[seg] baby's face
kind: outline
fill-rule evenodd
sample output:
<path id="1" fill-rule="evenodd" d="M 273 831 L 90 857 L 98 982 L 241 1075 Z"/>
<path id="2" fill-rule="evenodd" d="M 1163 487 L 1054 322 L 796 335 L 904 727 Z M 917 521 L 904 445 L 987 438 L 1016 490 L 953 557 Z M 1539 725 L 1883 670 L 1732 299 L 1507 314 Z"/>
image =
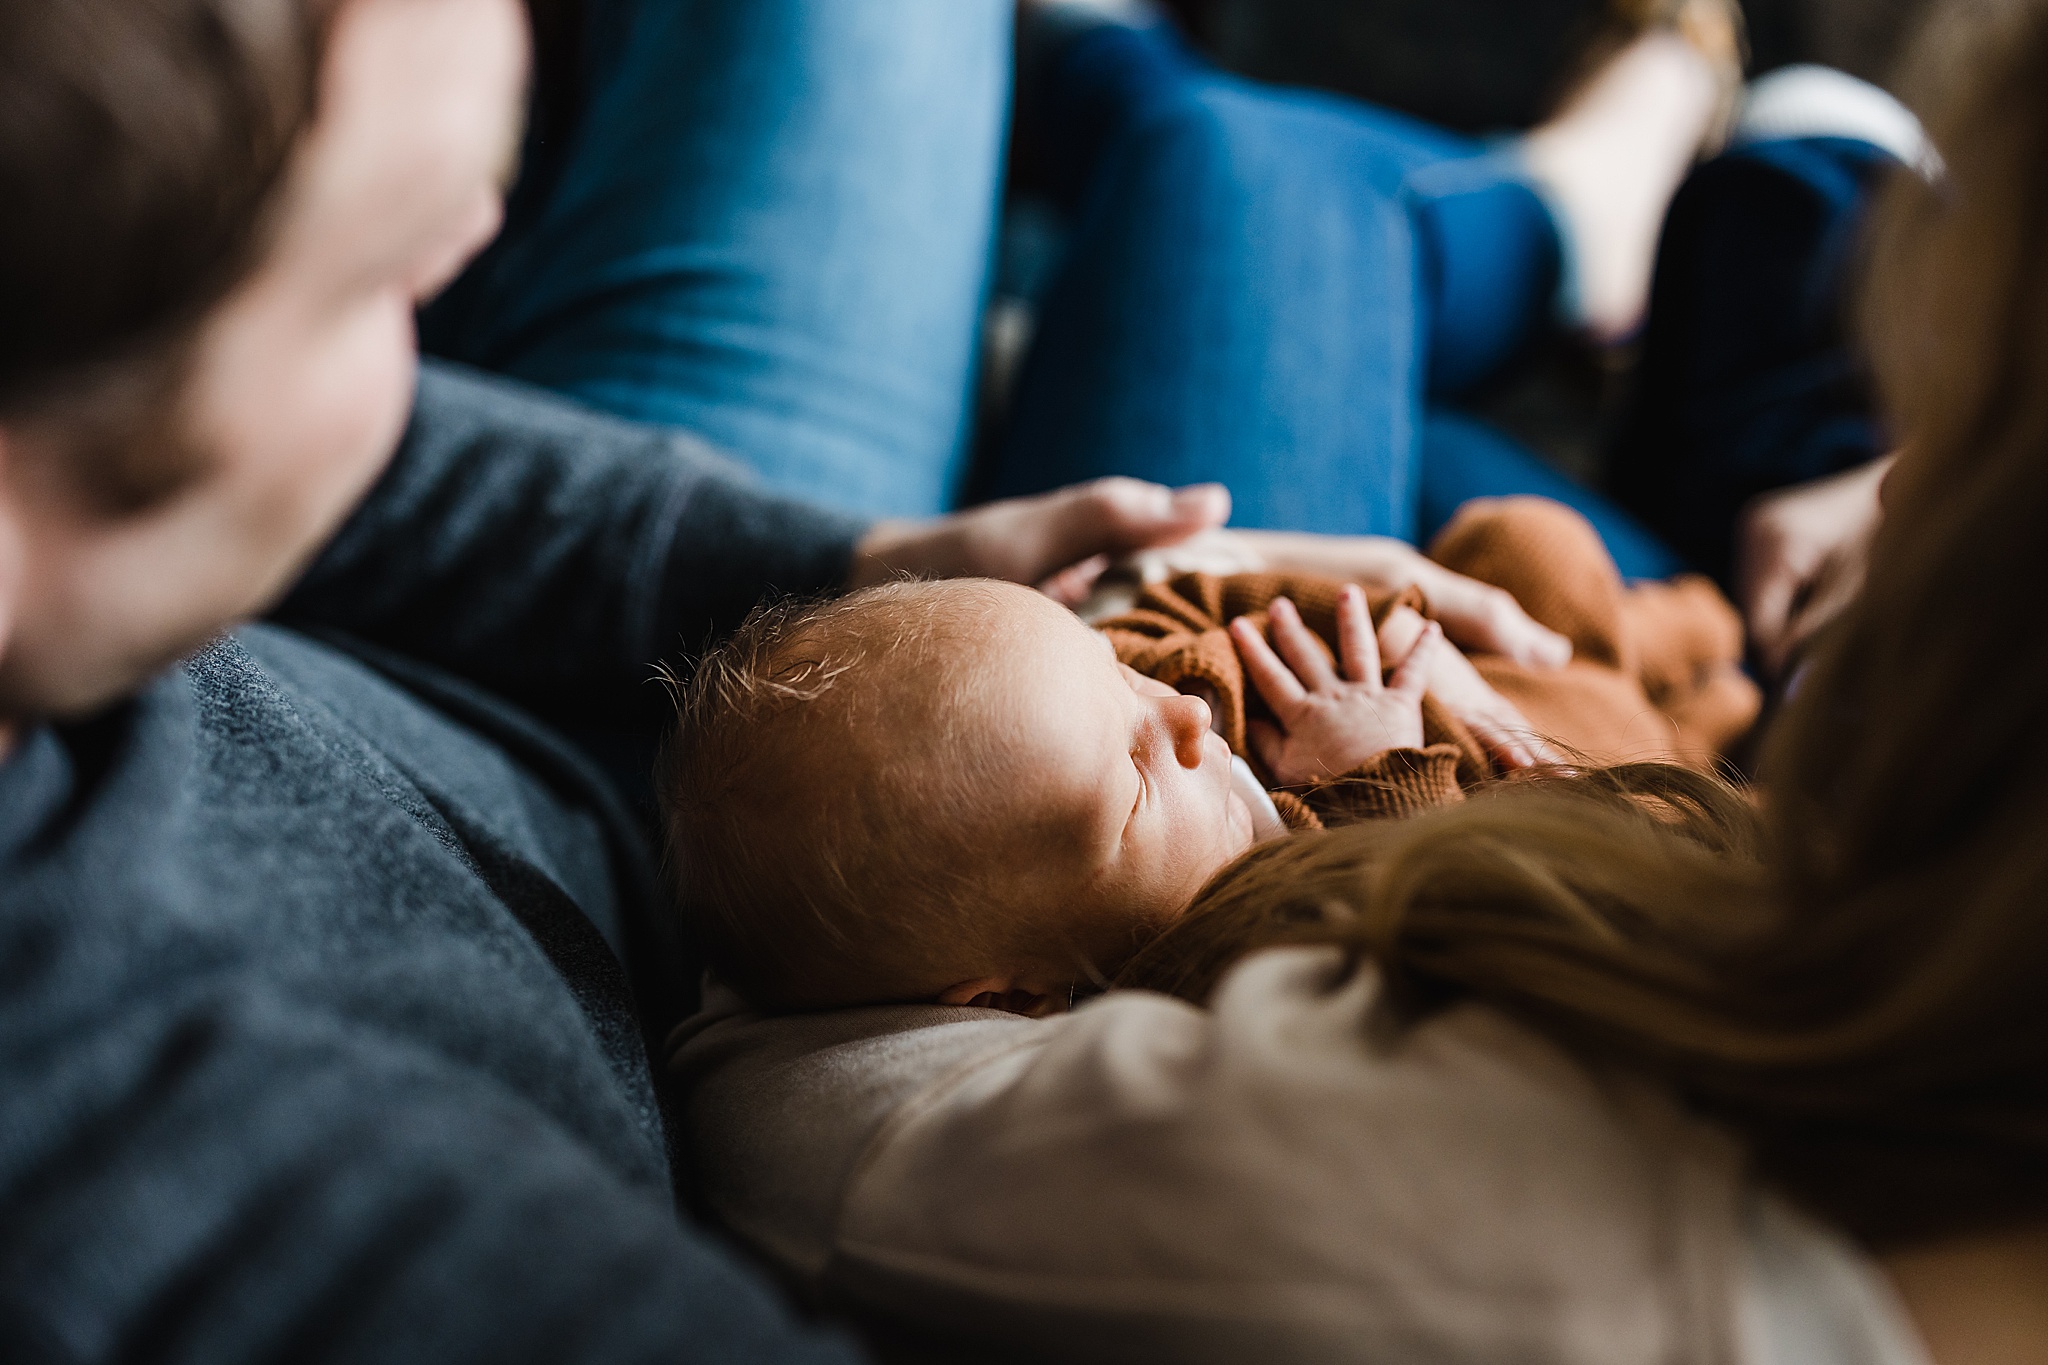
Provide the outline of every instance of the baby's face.
<path id="1" fill-rule="evenodd" d="M 986 663 L 990 717 L 1017 775 L 1016 799 L 1033 820 L 1063 833 L 1044 853 L 1049 889 L 1061 887 L 1068 928 L 1079 946 L 1111 959 L 1133 947 L 1133 929 L 1166 924 L 1181 913 L 1208 879 L 1254 844 L 1253 815 L 1233 789 L 1229 746 L 1212 731 L 1209 705 L 1137 674 L 1119 662 L 1108 640 L 1038 593 L 1013 588 L 998 598 L 1004 621 Z"/>

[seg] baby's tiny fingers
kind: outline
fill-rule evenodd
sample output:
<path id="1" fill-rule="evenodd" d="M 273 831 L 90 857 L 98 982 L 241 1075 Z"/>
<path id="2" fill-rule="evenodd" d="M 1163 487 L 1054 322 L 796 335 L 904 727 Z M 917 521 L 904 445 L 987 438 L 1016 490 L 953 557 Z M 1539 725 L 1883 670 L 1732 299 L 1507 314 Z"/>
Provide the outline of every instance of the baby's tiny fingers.
<path id="1" fill-rule="evenodd" d="M 1230 632 L 1246 671 L 1259 694 L 1278 715 L 1285 716 L 1293 713 L 1306 700 L 1306 692 L 1300 681 L 1275 654 L 1262 635 L 1248 619 L 1241 617 L 1231 623 Z"/>
<path id="2" fill-rule="evenodd" d="M 1270 604 L 1269 611 L 1274 644 L 1301 684 L 1310 692 L 1325 691 L 1336 683 L 1337 679 L 1321 644 L 1307 628 L 1294 604 L 1287 598 L 1279 597 Z"/>
<path id="3" fill-rule="evenodd" d="M 1339 651 L 1345 675 L 1352 681 L 1376 686 L 1381 682 L 1382 661 L 1364 592 L 1355 585 L 1347 585 L 1340 593 L 1337 615 L 1338 621 Z"/>

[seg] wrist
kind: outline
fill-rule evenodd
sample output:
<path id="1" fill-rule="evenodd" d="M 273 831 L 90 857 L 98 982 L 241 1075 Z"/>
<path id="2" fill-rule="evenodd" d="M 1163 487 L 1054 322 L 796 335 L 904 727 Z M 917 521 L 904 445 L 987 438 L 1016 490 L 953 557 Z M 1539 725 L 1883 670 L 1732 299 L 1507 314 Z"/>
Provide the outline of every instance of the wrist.
<path id="1" fill-rule="evenodd" d="M 905 574 L 914 575 L 929 573 L 932 567 L 919 561 L 930 557 L 920 552 L 923 542 L 929 540 L 933 523 L 902 519 L 876 521 L 855 541 L 845 583 L 850 591 L 873 587 Z"/>

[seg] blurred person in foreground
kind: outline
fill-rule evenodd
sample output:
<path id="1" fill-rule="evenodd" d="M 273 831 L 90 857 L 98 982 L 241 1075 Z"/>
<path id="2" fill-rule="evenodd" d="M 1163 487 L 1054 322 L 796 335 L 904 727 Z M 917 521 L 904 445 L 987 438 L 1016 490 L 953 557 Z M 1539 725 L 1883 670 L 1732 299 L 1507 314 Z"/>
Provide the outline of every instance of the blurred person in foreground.
<path id="1" fill-rule="evenodd" d="M 1950 6 L 1926 42 L 1922 80 L 1949 176 L 1938 188 L 1902 176 L 1885 211 L 1866 323 L 1887 413 L 1903 439 L 1863 595 L 1816 643 L 1807 680 L 1769 741 L 1759 805 L 1703 777 L 1656 766 L 1512 785 L 1436 814 L 1279 840 L 1228 869 L 1120 978 L 1128 986 L 1053 1020 L 933 1006 L 778 1019 L 707 1015 L 678 1038 L 677 1065 L 694 1079 L 690 1127 L 711 1205 L 742 1235 L 822 1291 L 980 1349 L 1085 1360 L 1796 1361 L 1804 1365 L 2016 1365 L 2048 1359 L 2048 882 L 2039 704 L 2048 680 L 2048 234 L 2048 4 L 1994 0 Z"/>

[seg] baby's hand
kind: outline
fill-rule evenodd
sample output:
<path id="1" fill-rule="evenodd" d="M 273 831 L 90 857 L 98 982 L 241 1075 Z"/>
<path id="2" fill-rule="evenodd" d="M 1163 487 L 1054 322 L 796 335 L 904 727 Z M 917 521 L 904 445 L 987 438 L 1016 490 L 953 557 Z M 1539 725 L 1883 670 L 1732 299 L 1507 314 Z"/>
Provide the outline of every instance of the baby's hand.
<path id="1" fill-rule="evenodd" d="M 1361 588 L 1344 588 L 1337 611 L 1340 677 L 1288 598 L 1276 598 L 1269 609 L 1275 650 L 1246 618 L 1231 623 L 1232 636 L 1250 678 L 1280 724 L 1253 721 L 1250 736 L 1252 746 L 1277 784 L 1293 785 L 1342 776 L 1387 750 L 1423 746 L 1422 706 L 1433 651 L 1441 646 L 1441 628 L 1431 622 L 1389 680 L 1383 683 L 1379 647 Z"/>

